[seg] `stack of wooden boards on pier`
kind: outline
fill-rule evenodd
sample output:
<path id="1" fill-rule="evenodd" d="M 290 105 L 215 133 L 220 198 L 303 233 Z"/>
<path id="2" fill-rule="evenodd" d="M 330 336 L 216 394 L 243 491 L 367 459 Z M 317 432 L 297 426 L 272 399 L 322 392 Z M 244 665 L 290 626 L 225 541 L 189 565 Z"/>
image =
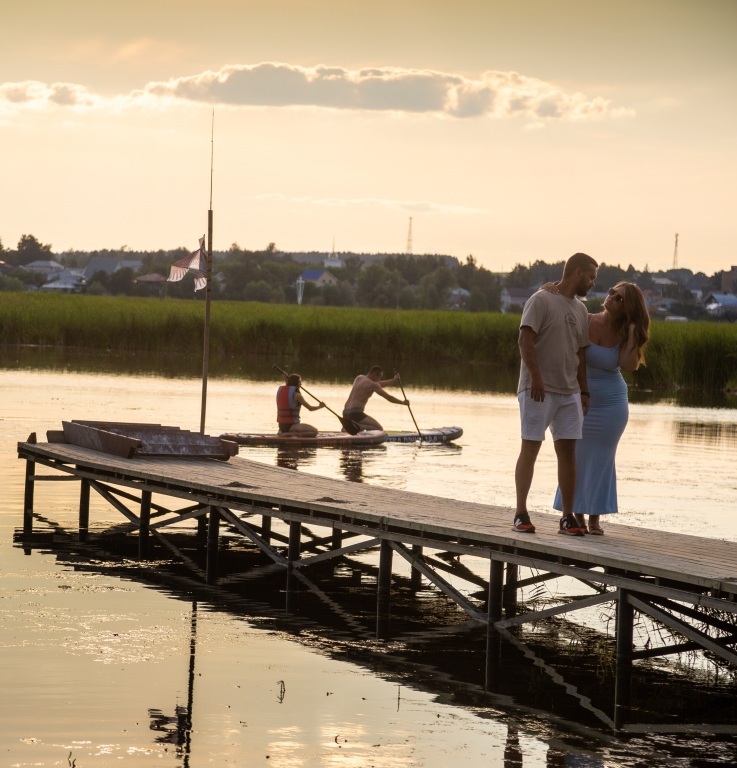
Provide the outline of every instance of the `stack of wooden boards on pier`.
<path id="1" fill-rule="evenodd" d="M 184 430 L 178 427 L 147 423 L 131 423 L 74 420 L 62 422 L 63 430 L 48 430 L 47 435 L 48 443 L 66 443 L 125 458 L 158 456 L 195 457 L 208 457 L 226 461 L 238 452 L 238 444 L 224 439 Z"/>

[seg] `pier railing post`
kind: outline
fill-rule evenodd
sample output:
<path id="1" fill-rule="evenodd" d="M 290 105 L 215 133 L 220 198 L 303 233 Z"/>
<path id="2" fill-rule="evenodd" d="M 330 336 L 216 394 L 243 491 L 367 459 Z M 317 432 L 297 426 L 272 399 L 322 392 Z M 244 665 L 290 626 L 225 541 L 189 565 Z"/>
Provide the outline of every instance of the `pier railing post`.
<path id="1" fill-rule="evenodd" d="M 485 673 L 485 690 L 494 691 L 498 689 L 500 675 L 501 637 L 499 633 L 494 627 L 494 622 L 501 620 L 502 616 L 503 599 L 504 565 L 501 560 L 491 560 L 487 603 L 488 607 L 486 654 Z"/>
<path id="2" fill-rule="evenodd" d="M 80 542 L 87 542 L 88 538 L 89 528 L 90 496 L 90 482 L 86 478 L 82 478 L 80 488 L 79 519 L 79 523 L 78 538 Z"/>
<path id="3" fill-rule="evenodd" d="M 214 506 L 210 506 L 208 516 L 206 568 L 206 583 L 213 584 L 217 580 L 218 574 L 218 556 L 219 534 L 219 526 L 220 516 L 217 510 Z"/>
<path id="4" fill-rule="evenodd" d="M 386 540 L 382 539 L 380 545 L 380 552 L 379 569 L 377 587 L 377 628 L 376 632 L 377 638 L 382 638 L 388 635 L 392 564 L 393 552 L 390 543 Z"/>
<path id="5" fill-rule="evenodd" d="M 150 521 L 152 492 L 144 490 L 141 495 L 141 499 L 139 525 L 139 559 L 143 560 L 148 559 L 149 553 L 149 543 Z"/>
<path id="6" fill-rule="evenodd" d="M 629 591 L 620 589 L 617 602 L 616 621 L 616 659 L 615 682 L 614 723 L 615 730 L 620 730 L 628 714 L 630 705 L 631 681 L 633 649 L 633 633 L 634 611 L 632 604 L 628 600 Z"/>

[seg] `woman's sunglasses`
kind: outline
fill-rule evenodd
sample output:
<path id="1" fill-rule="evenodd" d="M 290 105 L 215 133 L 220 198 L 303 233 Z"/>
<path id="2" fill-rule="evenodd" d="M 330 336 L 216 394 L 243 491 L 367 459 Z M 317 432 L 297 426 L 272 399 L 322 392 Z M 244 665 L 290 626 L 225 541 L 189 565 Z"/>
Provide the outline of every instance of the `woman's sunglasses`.
<path id="1" fill-rule="evenodd" d="M 610 288 L 608 291 L 608 295 L 616 302 L 622 302 L 623 300 L 623 296 L 617 292 L 615 288 Z"/>

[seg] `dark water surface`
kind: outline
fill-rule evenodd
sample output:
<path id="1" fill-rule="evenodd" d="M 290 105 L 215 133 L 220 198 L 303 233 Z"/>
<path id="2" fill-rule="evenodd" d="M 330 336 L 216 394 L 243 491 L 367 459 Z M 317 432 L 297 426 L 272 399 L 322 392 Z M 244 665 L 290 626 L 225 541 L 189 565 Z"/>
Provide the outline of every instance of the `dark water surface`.
<path id="1" fill-rule="evenodd" d="M 16 441 L 60 427 L 62 419 L 83 418 L 157 422 L 198 429 L 200 384 L 196 378 L 79 372 L 69 363 L 46 371 L 18 364 L 1 370 L 0 464 L 4 485 L 0 506 L 0 766 L 252 766 L 499 766 L 511 768 L 670 766 L 689 768 L 736 764 L 737 740 L 728 734 L 666 733 L 615 738 L 512 646 L 506 647 L 501 693 L 491 697 L 482 690 L 485 633 L 429 589 L 413 596 L 405 586 L 409 572 L 398 565 L 393 607 L 397 628 L 412 633 L 386 642 L 375 641 L 375 561 L 370 554 L 314 579 L 316 588 L 300 590 L 294 615 L 285 614 L 282 580 L 269 578 L 236 596 L 204 588 L 167 563 L 138 565 L 131 541 L 121 534 L 104 553 L 74 544 L 79 491 L 77 483 L 41 483 L 36 489 L 36 510 L 42 517 L 31 547 L 13 546 L 13 536 L 21 522 L 24 466 L 16 457 Z M 367 451 L 308 450 L 292 453 L 250 448 L 246 457 L 326 476 L 511 507 L 514 494 L 512 474 L 518 446 L 517 404 L 512 396 L 449 388 L 406 385 L 415 416 L 422 427 L 462 425 L 466 434 L 455 446 L 386 445 Z M 737 481 L 733 473 L 737 417 L 731 409 L 635 403 L 619 455 L 621 521 L 638 526 L 656 543 L 659 528 L 737 540 Z M 730 673 L 684 658 L 678 670 L 654 666 L 643 679 L 653 719 L 668 720 L 668 714 L 734 726 L 734 681 Z M 214 379 L 209 383 L 208 424 L 209 433 L 271 429 L 275 380 L 264 377 Z M 572 679 L 602 705 L 612 684 L 604 653 L 597 649 L 600 616 L 576 630 L 551 621 L 535 639 L 552 663 L 577 667 Z M 533 510 L 549 511 L 555 484 L 555 464 L 551 444 L 544 445 L 531 499 Z M 370 412 L 391 429 L 412 429 L 407 409 L 372 400 Z M 91 519 L 98 531 L 121 523 L 121 516 L 100 500 L 93 498 Z M 338 411 L 347 388 L 322 378 L 312 388 Z M 318 428 L 335 429 L 330 413 L 309 414 Z M 225 557 L 250 557 L 233 542 Z M 719 529 L 705 528 L 702 521 L 719 519 Z"/>

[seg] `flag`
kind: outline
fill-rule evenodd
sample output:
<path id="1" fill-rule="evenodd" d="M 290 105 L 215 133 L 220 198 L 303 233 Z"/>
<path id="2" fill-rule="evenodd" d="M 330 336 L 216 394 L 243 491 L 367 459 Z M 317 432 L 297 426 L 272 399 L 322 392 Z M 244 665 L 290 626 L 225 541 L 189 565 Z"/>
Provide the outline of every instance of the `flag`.
<path id="1" fill-rule="evenodd" d="M 195 270 L 194 287 L 195 291 L 205 288 L 207 284 L 207 277 L 206 273 L 207 267 L 204 248 L 205 248 L 205 238 L 204 236 L 199 239 L 199 249 L 177 261 L 170 267 L 170 274 L 167 281 L 175 282 L 183 279 L 189 270 Z"/>

